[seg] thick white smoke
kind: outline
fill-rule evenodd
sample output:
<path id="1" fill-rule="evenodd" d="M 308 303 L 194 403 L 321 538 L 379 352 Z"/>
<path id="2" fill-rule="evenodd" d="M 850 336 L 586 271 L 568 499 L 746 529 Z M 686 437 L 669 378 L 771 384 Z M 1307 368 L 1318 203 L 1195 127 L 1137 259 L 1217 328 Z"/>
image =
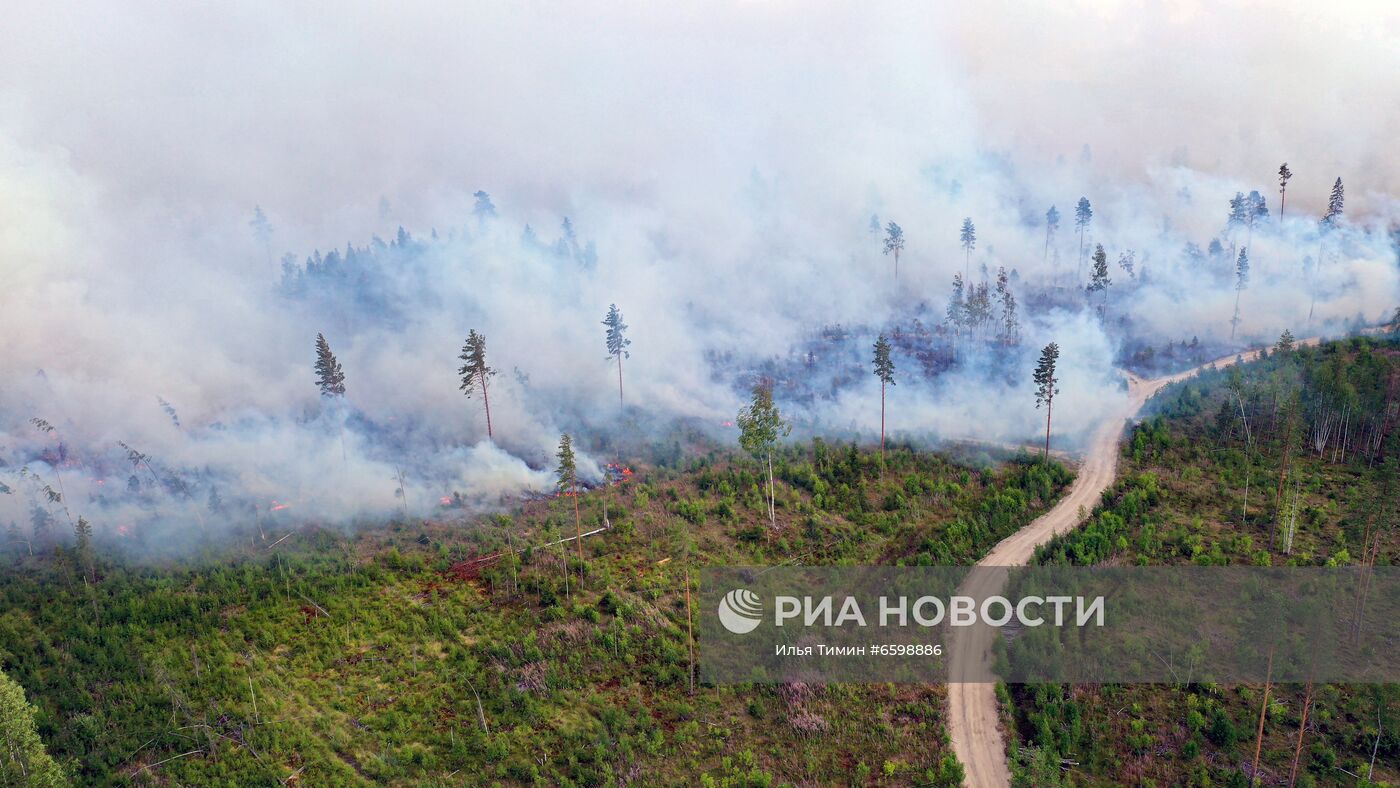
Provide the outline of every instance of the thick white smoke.
<path id="1" fill-rule="evenodd" d="M 1400 278 L 1389 233 L 1400 214 L 1387 132 L 1400 125 L 1400 14 L 1388 3 L 1231 3 L 1104 2 L 1026 10 L 1013 3 L 865 5 L 795 3 L 515 5 L 383 10 L 377 7 L 35 7 L 12 10 L 0 55 L 0 443 L 0 524 L 28 521 L 42 486 L 13 473 L 26 465 L 105 532 L 204 508 L 210 491 L 258 506 L 258 516 L 345 520 L 408 508 L 423 513 L 455 489 L 476 505 L 553 483 L 548 470 L 560 432 L 605 433 L 618 413 L 615 368 L 605 361 L 600 319 L 617 302 L 631 327 L 626 400 L 651 427 L 688 419 L 724 438 L 747 381 L 771 358 L 792 376 L 802 348 L 823 325 L 847 325 L 859 339 L 852 380 L 781 404 L 810 431 L 878 431 L 878 394 L 867 356 L 874 332 L 917 316 L 928 326 L 941 319 L 952 275 L 966 265 L 956 232 L 965 215 L 978 224 L 971 270 L 1015 269 L 1025 349 L 1007 363 L 976 354 L 934 380 L 920 380 L 918 359 L 900 358 L 890 426 L 910 438 L 1031 439 L 1040 424 L 1029 382 L 1036 349 L 1053 339 L 1063 347 L 1058 429 L 1071 441 L 1109 397 L 1123 396 L 1111 367 L 1124 338 L 1226 341 L 1235 303 L 1233 260 L 1195 261 L 1181 250 L 1222 235 L 1230 196 L 1259 189 L 1275 221 L 1252 233 L 1250 286 L 1241 296 L 1240 341 L 1336 329 L 1359 315 L 1373 321 L 1400 303 Z M 285 297 L 280 260 L 391 238 L 403 225 L 425 249 L 377 282 L 396 311 Z M 1073 204 L 1083 194 L 1095 207 L 1086 242 L 1110 250 L 1109 329 L 1081 303 Z M 486 442 L 480 403 L 457 392 L 456 357 L 468 328 L 488 336 L 496 445 Z M 312 383 L 312 340 L 324 331 L 348 375 L 347 408 L 326 408 Z M 150 455 L 157 476 L 179 477 L 191 492 L 183 499 L 165 478 L 124 497 L 110 491 L 152 474 L 126 463 L 120 440 Z M 1320 241 L 1316 223 L 1336 176 L 1348 184 L 1345 228 Z M 896 283 L 870 216 L 902 224 L 908 239 Z M 1281 227 L 1274 171 L 1285 160 L 1295 170 Z M 553 251 L 565 215 L 577 231 L 580 255 Z M 472 213 L 476 189 L 490 191 L 500 216 L 484 223 Z M 1048 261 L 1042 216 L 1052 203 L 1063 218 Z M 272 236 L 260 239 L 249 226 L 255 204 L 270 217 Z M 594 479 L 608 455 L 600 446 L 582 467 Z M 1134 277 L 1113 264 L 1129 248 L 1137 255 Z M 56 432 L 39 433 L 29 418 L 48 418 Z M 178 428 L 156 398 L 178 411 Z"/>

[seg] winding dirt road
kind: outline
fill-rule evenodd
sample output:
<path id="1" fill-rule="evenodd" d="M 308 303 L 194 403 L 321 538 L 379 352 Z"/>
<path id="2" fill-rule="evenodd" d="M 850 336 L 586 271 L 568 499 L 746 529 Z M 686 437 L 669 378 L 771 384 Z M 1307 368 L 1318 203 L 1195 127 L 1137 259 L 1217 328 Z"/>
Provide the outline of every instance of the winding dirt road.
<path id="1" fill-rule="evenodd" d="M 1102 492 L 1114 482 L 1119 453 L 1117 447 L 1127 420 L 1135 416 L 1149 398 L 1167 385 L 1190 377 L 1203 370 L 1226 367 L 1241 361 L 1252 361 L 1260 356 L 1258 349 L 1216 360 L 1180 373 L 1146 381 L 1124 372 L 1129 385 L 1127 398 L 1106 405 L 1086 449 L 1081 467 L 1066 496 L 1047 513 L 997 544 L 976 566 L 1002 568 L 1028 564 L 1037 546 L 1080 525 L 1080 508 L 1089 513 L 1100 502 Z M 965 676 L 981 674 L 988 680 L 948 684 L 948 727 L 955 755 L 965 768 L 964 786 L 1009 786 L 1011 781 L 991 673 L 991 650 L 996 631 L 989 627 L 970 627 L 958 630 L 950 638 L 949 652 L 953 675 Z M 1007 580 L 1007 571 L 975 573 L 958 593 L 980 597 L 1000 593 Z M 1321 338 L 1309 338 L 1298 345 L 1316 345 Z"/>

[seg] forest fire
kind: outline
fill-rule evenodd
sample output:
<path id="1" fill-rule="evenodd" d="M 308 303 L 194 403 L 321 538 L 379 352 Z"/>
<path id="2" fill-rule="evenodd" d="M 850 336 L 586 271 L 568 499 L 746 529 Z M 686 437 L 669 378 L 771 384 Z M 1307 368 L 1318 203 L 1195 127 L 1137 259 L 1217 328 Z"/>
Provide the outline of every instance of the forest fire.
<path id="1" fill-rule="evenodd" d="M 609 463 L 604 465 L 604 482 L 610 486 L 618 486 L 629 480 L 633 475 L 633 470 L 629 467 L 616 463 Z"/>

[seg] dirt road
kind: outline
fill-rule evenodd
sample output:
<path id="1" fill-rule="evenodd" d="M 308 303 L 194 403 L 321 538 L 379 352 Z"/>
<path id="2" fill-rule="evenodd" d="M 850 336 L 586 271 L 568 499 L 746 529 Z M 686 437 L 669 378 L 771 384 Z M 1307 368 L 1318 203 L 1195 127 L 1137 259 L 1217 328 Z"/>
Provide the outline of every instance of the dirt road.
<path id="1" fill-rule="evenodd" d="M 981 567 L 1009 567 L 1027 564 L 1037 546 L 1080 524 L 1080 510 L 1090 513 L 1099 502 L 1103 491 L 1114 481 L 1119 453 L 1117 447 L 1127 419 L 1135 416 L 1149 398 L 1166 385 L 1191 377 L 1201 370 L 1226 367 L 1240 360 L 1251 361 L 1261 355 L 1258 349 L 1219 359 L 1177 374 L 1145 380 L 1124 372 L 1129 386 L 1126 398 L 1106 404 L 1085 452 L 1082 465 L 1067 495 L 1050 511 L 996 545 L 977 565 Z M 1010 786 L 1010 777 L 993 684 L 989 681 L 950 683 L 948 728 L 955 754 L 965 768 L 965 786 Z M 996 630 L 985 627 L 972 627 L 957 631 L 950 640 L 949 653 L 955 674 L 970 670 L 990 670 L 992 645 Z M 1006 583 L 1007 572 L 984 572 L 976 574 L 958 593 L 981 596 L 999 593 Z M 1315 346 L 1321 339 L 1312 337 L 1297 344 Z"/>

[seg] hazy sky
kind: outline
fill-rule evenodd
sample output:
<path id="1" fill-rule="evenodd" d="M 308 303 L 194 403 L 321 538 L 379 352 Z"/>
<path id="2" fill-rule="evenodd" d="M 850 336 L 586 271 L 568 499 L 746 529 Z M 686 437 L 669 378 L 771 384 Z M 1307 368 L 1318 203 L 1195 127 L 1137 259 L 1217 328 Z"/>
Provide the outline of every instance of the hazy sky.
<path id="1" fill-rule="evenodd" d="M 1293 163 L 1297 205 L 1318 205 L 1333 177 L 1345 173 L 1358 210 L 1372 191 L 1394 191 L 1397 160 L 1389 150 L 1400 121 L 1400 6 L 1392 2 L 1172 2 L 1080 0 L 1043 4 L 991 0 L 974 3 L 671 2 L 665 3 L 377 3 L 291 4 L 69 3 L 22 4 L 8 10 L 0 57 L 0 138 L 64 160 L 109 212 L 167 226 L 227 222 L 258 202 L 279 218 L 287 246 L 325 245 L 363 234 L 384 195 L 405 225 L 443 224 L 461 212 L 463 195 L 483 186 L 517 208 L 562 213 L 592 197 L 670 204 L 699 212 L 752 169 L 859 197 L 872 183 L 889 192 L 927 161 L 973 148 L 1009 153 L 1022 167 L 1040 167 L 1090 146 L 1098 174 L 1135 178 L 1172 163 L 1265 185 L 1281 160 Z"/>

